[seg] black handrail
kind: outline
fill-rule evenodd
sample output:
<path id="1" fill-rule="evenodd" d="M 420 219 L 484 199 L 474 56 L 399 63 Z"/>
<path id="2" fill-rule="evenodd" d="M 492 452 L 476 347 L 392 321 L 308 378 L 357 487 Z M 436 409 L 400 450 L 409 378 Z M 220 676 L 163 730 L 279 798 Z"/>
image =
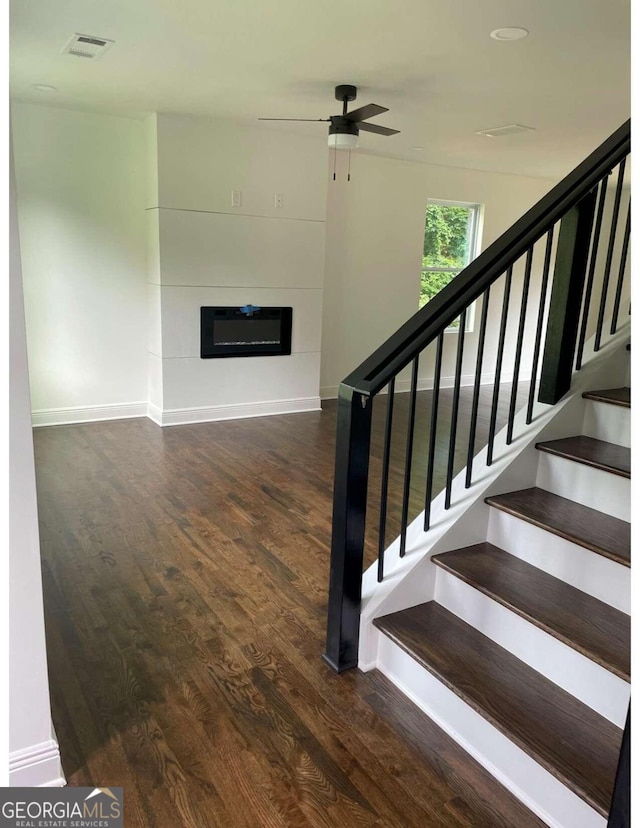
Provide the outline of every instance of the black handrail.
<path id="1" fill-rule="evenodd" d="M 389 515 L 389 482 L 394 390 L 398 373 L 412 363 L 401 506 L 399 557 L 405 556 L 413 487 L 413 458 L 419 362 L 424 349 L 437 340 L 426 465 L 424 529 L 429 530 L 433 494 L 436 437 L 441 425 L 449 431 L 444 508 L 452 506 L 452 487 L 456 463 L 459 407 L 467 314 L 473 302 L 484 297 L 476 357 L 475 376 L 465 486 L 471 486 L 476 424 L 489 296 L 502 297 L 487 442 L 486 465 L 493 463 L 504 367 L 507 373 L 513 368 L 508 409 L 507 445 L 513 438 L 527 315 L 537 323 L 525 422 L 531 423 L 537 386 L 538 402 L 554 405 L 569 390 L 577 348 L 579 363 L 584 345 L 607 179 L 617 166 L 618 176 L 602 293 L 599 304 L 596 345 L 602 337 L 626 156 L 630 153 L 630 121 L 626 122 L 603 144 L 460 273 L 339 385 L 336 452 L 326 660 L 337 672 L 355 666 L 357 658 L 369 480 L 373 398 L 386 387 L 389 395 L 382 467 L 378 552 L 378 581 L 384 579 L 384 557 Z M 440 421 L 439 409 L 444 333 L 457 319 L 458 335 L 452 405 L 448 425 Z M 535 306 L 528 303 L 535 244 L 545 237 L 544 267 L 539 299 Z M 520 284 L 516 269 L 522 259 L 524 266 L 515 352 L 505 353 L 512 298 L 517 302 Z M 626 229 L 616 287 L 612 328 L 617 324 L 625 277 L 629 234 Z M 551 256 L 555 244 L 555 260 L 551 279 Z M 596 219 L 596 204 L 599 187 L 600 201 Z M 547 301 L 548 283 L 553 287 Z M 542 336 L 546 317 L 544 348 Z"/>
<path id="2" fill-rule="evenodd" d="M 363 395 L 373 396 L 382 389 L 447 327 L 503 273 L 509 265 L 521 256 L 590 191 L 630 152 L 630 119 L 618 129 L 594 152 L 493 243 L 371 355 L 343 380 L 342 384 Z"/>
<path id="3" fill-rule="evenodd" d="M 625 123 L 602 145 L 459 274 L 339 385 L 331 558 L 325 661 L 338 673 L 358 664 L 358 652 L 374 396 L 386 387 L 388 392 L 381 477 L 377 579 L 383 581 L 390 500 L 389 480 L 396 376 L 412 363 L 405 447 L 398 557 L 403 558 L 407 549 L 414 461 L 414 437 L 421 423 L 416 420 L 420 355 L 437 340 L 429 420 L 421 426 L 429 431 L 424 484 L 424 531 L 430 528 L 437 437 L 441 424 L 449 431 L 443 509 L 451 507 L 457 448 L 456 443 L 467 315 L 472 304 L 483 296 L 482 313 L 475 351 L 474 383 L 466 458 L 465 489 L 472 485 L 479 399 L 490 298 L 502 292 L 500 323 L 497 337 L 485 464 L 492 465 L 496 444 L 503 368 L 512 369 L 506 429 L 506 445 L 514 440 L 525 331 L 528 317 L 535 332 L 527 401 L 521 420 L 531 424 L 536 390 L 539 403 L 555 405 L 571 387 L 573 370 L 580 370 L 589 327 L 599 248 L 609 176 L 617 168 L 617 178 L 597 312 L 593 351 L 601 348 L 613 269 L 626 160 L 630 152 L 630 120 Z M 630 719 L 628 715 L 608 828 L 627 828 L 629 816 L 629 739 Z M 454 382 L 450 418 L 439 416 L 444 333 L 457 320 L 458 324 Z M 630 199 L 619 260 L 609 335 L 616 333 L 623 293 L 628 284 L 627 258 L 630 238 Z M 505 355 L 511 300 L 518 302 L 519 282 L 516 269 L 524 257 L 515 350 Z M 528 303 L 536 243 L 546 236 L 538 303 Z"/>

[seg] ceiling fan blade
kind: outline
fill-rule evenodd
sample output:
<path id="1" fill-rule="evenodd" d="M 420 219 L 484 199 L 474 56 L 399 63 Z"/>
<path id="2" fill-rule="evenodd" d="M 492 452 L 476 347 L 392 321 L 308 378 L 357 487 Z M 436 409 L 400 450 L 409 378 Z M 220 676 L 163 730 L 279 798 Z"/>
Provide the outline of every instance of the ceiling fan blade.
<path id="1" fill-rule="evenodd" d="M 258 118 L 258 120 L 267 121 L 285 121 L 308 122 L 329 122 L 331 119 L 312 119 L 290 118 Z"/>
<path id="2" fill-rule="evenodd" d="M 374 124 L 362 123 L 357 124 L 359 130 L 378 134 L 388 136 L 397 134 L 401 131 Z"/>
<path id="3" fill-rule="evenodd" d="M 375 104 L 369 104 L 347 113 L 346 112 L 345 118 L 354 122 L 360 122 L 368 119 L 388 111 L 389 109 Z"/>

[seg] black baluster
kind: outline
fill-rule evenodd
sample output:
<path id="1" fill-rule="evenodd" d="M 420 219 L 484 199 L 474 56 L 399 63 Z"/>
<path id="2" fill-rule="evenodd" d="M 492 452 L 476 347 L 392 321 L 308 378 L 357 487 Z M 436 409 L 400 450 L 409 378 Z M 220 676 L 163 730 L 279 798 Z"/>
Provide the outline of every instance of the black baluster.
<path id="1" fill-rule="evenodd" d="M 507 269 L 504 293 L 502 311 L 496 360 L 496 365 L 489 430 L 489 435 L 487 451 L 487 465 L 491 465 L 493 458 L 493 451 L 498 407 L 500 388 L 500 383 L 504 346 L 508 316 L 508 310 L 510 295 L 513 270 L 513 264 Z"/>
<path id="2" fill-rule="evenodd" d="M 626 159 L 623 159 L 620 164 L 613 208 L 610 234 L 604 273 L 603 282 L 594 347 L 594 351 L 599 351 L 601 344 L 602 330 L 606 306 L 610 274 L 616 236 L 623 182 Z"/>
<path id="3" fill-rule="evenodd" d="M 438 409 L 441 375 L 442 361 L 444 338 L 444 333 L 442 332 L 438 335 L 437 344 L 434 377 L 431 407 L 431 416 L 428 455 L 426 479 L 425 507 L 424 530 L 428 531 L 430 524 L 431 503 L 433 496 L 433 479 L 435 460 Z"/>
<path id="4" fill-rule="evenodd" d="M 616 291 L 610 333 L 615 334 L 617 327 L 617 323 L 620 307 L 621 297 L 630 238 L 631 205 L 631 201 L 629 200 L 625 230 L 624 236 Z"/>
<path id="5" fill-rule="evenodd" d="M 382 471 L 380 515 L 379 536 L 378 565 L 377 579 L 379 583 L 383 580 L 386 527 L 388 484 L 392 431 L 392 423 L 394 402 L 395 380 L 395 376 L 388 385 L 387 402 Z"/>
<path id="6" fill-rule="evenodd" d="M 452 413 L 447 471 L 445 498 L 445 509 L 449 509 L 451 504 L 451 490 L 455 457 L 455 447 L 457 432 L 457 423 L 459 404 L 461 376 L 466 318 L 467 309 L 465 309 L 460 316 L 458 332 L 458 342 L 453 396 Z"/>
<path id="7" fill-rule="evenodd" d="M 547 235 L 547 239 L 543 269 L 536 333 L 532 365 L 532 372 L 529 393 L 526 420 L 527 425 L 532 422 L 532 418 L 536 386 L 537 373 L 541 344 L 544 314 L 550 269 L 551 256 L 552 250 L 554 229 L 552 226 Z"/>
<path id="8" fill-rule="evenodd" d="M 405 470 L 402 511 L 401 526 L 400 557 L 404 557 L 406 550 L 406 535 L 408 520 L 413 444 L 415 421 L 418 371 L 419 355 L 414 358 L 412 365 L 409 418 L 407 432 L 407 440 L 405 460 Z"/>
<path id="9" fill-rule="evenodd" d="M 582 365 L 582 360 L 591 301 L 597 256 L 599 245 L 602 223 L 607 191 L 608 175 L 600 183 L 600 190 L 591 251 L 591 256 L 587 280 L 585 288 L 585 296 L 583 304 L 583 314 L 582 318 L 577 351 L 576 370 L 580 370 Z"/>
<path id="10" fill-rule="evenodd" d="M 470 428 L 465 485 L 466 489 L 471 486 L 472 478 L 472 469 L 475 446 L 475 441 L 481 379 L 481 373 L 486 332 L 486 328 L 490 296 L 490 286 L 485 292 L 483 302 L 482 312 L 480 324 L 473 395 Z"/>
<path id="11" fill-rule="evenodd" d="M 507 437 L 506 441 L 509 446 L 513 439 L 513 430 L 517 397 L 519 376 L 525 325 L 526 323 L 526 313 L 530 283 L 533 254 L 533 246 L 527 251 L 525 263 L 525 270 L 522 293 L 520 314 L 514 362 L 514 371 L 512 383 L 510 403 L 508 416 Z"/>

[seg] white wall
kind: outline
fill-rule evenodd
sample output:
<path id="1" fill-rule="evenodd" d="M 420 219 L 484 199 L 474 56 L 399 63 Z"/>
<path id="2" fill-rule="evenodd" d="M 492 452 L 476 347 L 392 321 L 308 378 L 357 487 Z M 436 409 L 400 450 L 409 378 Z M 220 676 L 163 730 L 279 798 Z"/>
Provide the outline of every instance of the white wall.
<path id="1" fill-rule="evenodd" d="M 34 422 L 40 424 L 125 415 L 145 412 L 147 395 L 147 352 L 145 262 L 145 192 L 146 168 L 144 122 L 138 120 L 17 103 L 12 108 L 27 327 Z"/>
<path id="2" fill-rule="evenodd" d="M 47 668 L 38 524 L 30 400 L 19 240 L 16 212 L 15 183 L 12 158 L 10 185 L 10 354 L 9 422 L 10 430 L 9 637 L 9 724 L 9 765 L 11 785 L 63 784 L 58 748 L 52 732 Z"/>
<path id="3" fill-rule="evenodd" d="M 158 423 L 168 424 L 318 408 L 325 234 L 327 141 L 201 118 L 156 115 L 148 123 L 149 157 L 157 159 L 157 185 L 153 179 L 147 196 L 148 282 L 150 317 L 149 356 L 149 413 Z M 261 306 L 293 306 L 292 356 L 213 359 L 200 359 L 200 306 L 207 305 L 241 306 L 248 303 Z M 231 190 L 241 191 L 241 206 L 231 207 Z M 275 208 L 275 194 L 283 195 L 284 207 Z"/>
<path id="4" fill-rule="evenodd" d="M 415 163 L 353 153 L 351 181 L 346 182 L 346 155 L 340 154 L 337 181 L 328 180 L 326 136 L 307 137 L 209 119 L 157 114 L 143 121 L 17 103 L 14 126 L 34 420 L 38 424 L 149 414 L 162 423 L 316 408 L 320 396 L 333 397 L 341 380 L 417 310 L 425 206 L 428 198 L 481 203 L 484 207 L 482 246 L 486 247 L 552 186 L 552 181 Z M 289 357 L 205 360 L 199 358 L 199 306 L 223 304 L 294 305 L 293 354 Z M 493 290 L 483 372 L 492 373 L 502 295 L 499 287 Z M 518 267 L 514 281 L 507 342 L 515 337 L 523 269 Z M 452 376 L 457 335 L 445 336 L 444 378 Z M 465 337 L 464 377 L 473 371 L 477 332 Z M 542 249 L 534 262 L 531 304 L 537 302 Z M 431 352 L 420 363 L 420 384 L 427 384 L 433 372 Z M 231 190 L 242 191 L 242 206 L 231 208 Z M 276 192 L 284 195 L 283 209 L 273 205 Z M 502 379 L 511 375 L 507 357 Z M 528 335 L 536 316 L 529 314 Z"/>
<path id="5" fill-rule="evenodd" d="M 328 199 L 321 391 L 323 397 L 335 397 L 340 381 L 418 309 L 425 209 L 429 198 L 482 204 L 484 208 L 482 250 L 492 242 L 556 183 L 540 179 L 413 163 L 354 153 L 351 160 L 351 181 L 346 181 L 345 154 L 340 155 L 336 182 L 329 180 Z M 502 291 L 496 289 L 492 294 L 485 354 L 489 371 L 495 348 L 490 340 L 499 325 Z M 445 336 L 444 378 L 453 375 L 457 334 Z M 515 336 L 522 272 L 520 268 L 515 274 L 511 307 L 517 308 L 510 318 L 509 337 Z M 477 332 L 465 337 L 465 361 L 462 374 L 473 372 Z M 530 303 L 537 302 L 539 293 L 536 288 L 542 263 L 540 255 L 534 263 Z M 424 383 L 434 373 L 428 356 L 420 364 L 420 378 Z"/>

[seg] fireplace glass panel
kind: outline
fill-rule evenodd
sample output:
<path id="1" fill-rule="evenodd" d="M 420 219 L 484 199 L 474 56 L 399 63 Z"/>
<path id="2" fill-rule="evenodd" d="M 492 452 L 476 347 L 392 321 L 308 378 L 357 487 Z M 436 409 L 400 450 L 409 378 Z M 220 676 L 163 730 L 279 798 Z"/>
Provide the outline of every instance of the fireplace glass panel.
<path id="1" fill-rule="evenodd" d="M 201 358 L 244 356 L 287 355 L 291 352 L 292 307 L 272 307 L 253 309 L 249 311 L 236 307 L 201 307 Z"/>

